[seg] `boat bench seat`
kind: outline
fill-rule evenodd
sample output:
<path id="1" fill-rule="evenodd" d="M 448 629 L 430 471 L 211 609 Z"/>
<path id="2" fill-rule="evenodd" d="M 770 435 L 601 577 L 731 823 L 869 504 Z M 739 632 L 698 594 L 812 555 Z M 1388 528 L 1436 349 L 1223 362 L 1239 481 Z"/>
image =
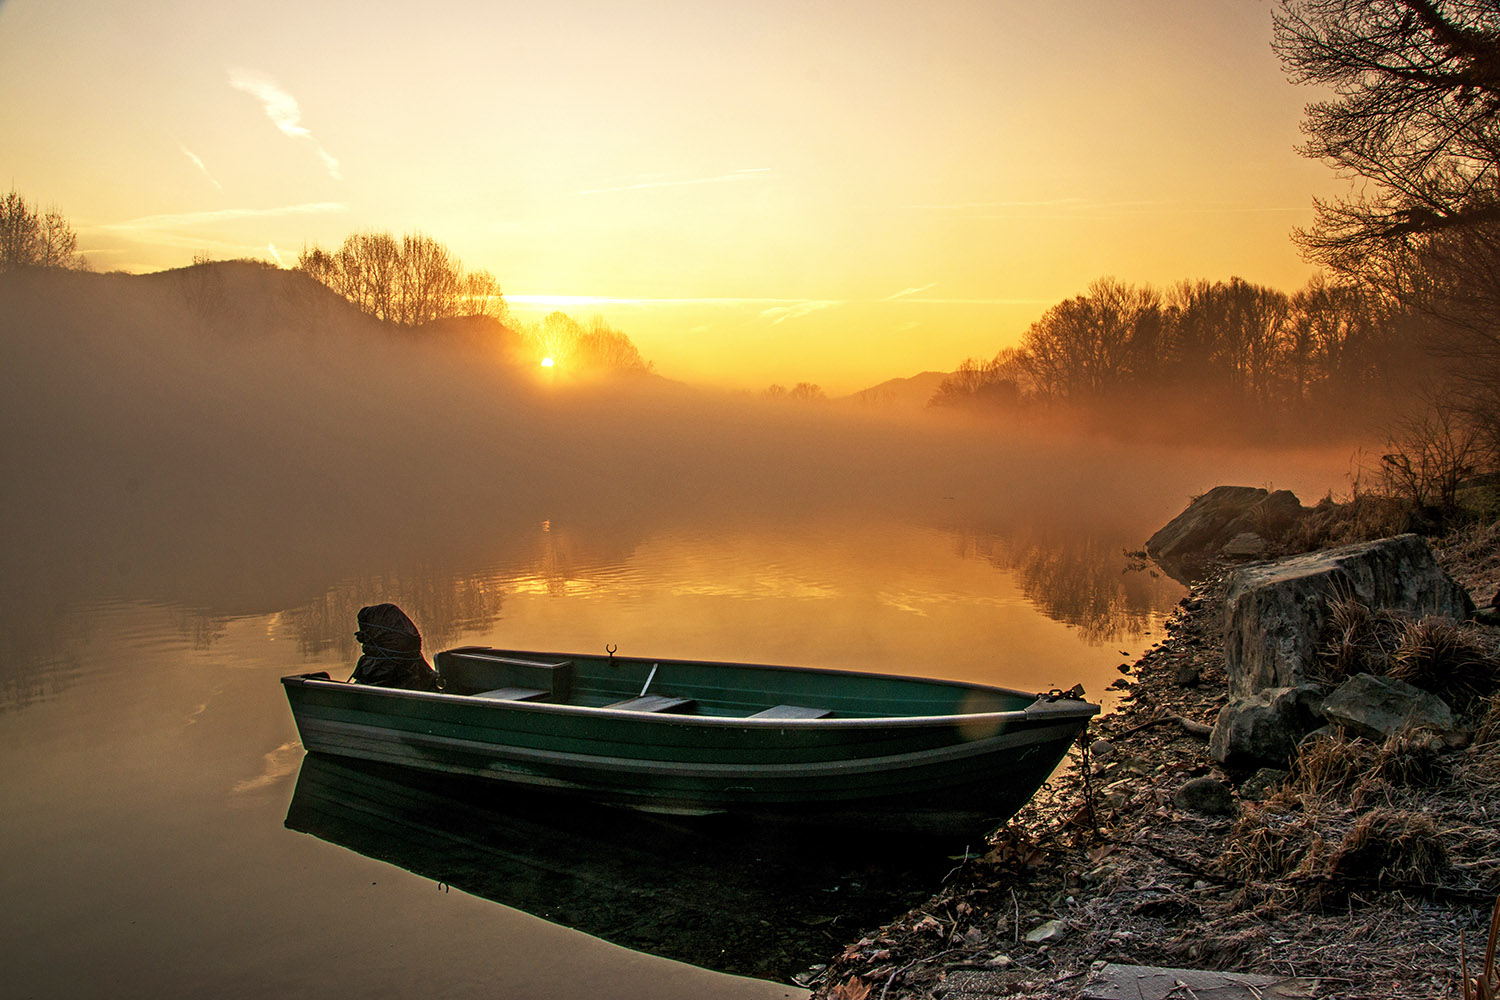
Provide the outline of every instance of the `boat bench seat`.
<path id="1" fill-rule="evenodd" d="M 523 687 L 505 687 L 487 691 L 477 692 L 469 697 L 489 700 L 506 701 L 531 701 L 547 697 L 551 692 L 544 689 Z"/>
<path id="2" fill-rule="evenodd" d="M 671 713 L 680 714 L 692 712 L 696 707 L 695 699 L 679 698 L 662 695 L 645 695 L 631 698 L 604 706 L 611 709 L 659 713 Z"/>
<path id="3" fill-rule="evenodd" d="M 567 702 L 572 686 L 573 663 L 571 659 L 552 660 L 509 656 L 482 648 L 466 648 L 438 652 L 433 659 L 445 681 L 447 691 L 496 700 L 534 700 L 545 697 L 558 702 Z"/>
<path id="4" fill-rule="evenodd" d="M 829 709 L 789 705 L 779 705 L 751 714 L 747 718 L 756 719 L 782 719 L 786 720 L 823 718 L 833 714 Z"/>

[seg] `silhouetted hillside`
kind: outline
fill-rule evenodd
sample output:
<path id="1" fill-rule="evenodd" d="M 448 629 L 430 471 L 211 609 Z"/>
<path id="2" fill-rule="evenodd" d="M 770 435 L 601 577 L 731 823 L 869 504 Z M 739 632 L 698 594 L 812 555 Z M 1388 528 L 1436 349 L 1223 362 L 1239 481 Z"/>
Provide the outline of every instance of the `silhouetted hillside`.
<path id="1" fill-rule="evenodd" d="M 902 410 L 924 409 L 947 375 L 941 372 L 925 371 L 916 375 L 903 378 L 894 378 L 836 400 L 875 408 Z"/>

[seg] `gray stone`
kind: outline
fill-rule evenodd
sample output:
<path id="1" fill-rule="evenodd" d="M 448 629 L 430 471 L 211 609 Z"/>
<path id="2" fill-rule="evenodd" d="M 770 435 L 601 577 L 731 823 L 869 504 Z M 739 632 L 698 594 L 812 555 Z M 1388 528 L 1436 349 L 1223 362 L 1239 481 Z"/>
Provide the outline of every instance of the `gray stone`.
<path id="1" fill-rule="evenodd" d="M 1267 688 L 1296 686 L 1305 683 L 1314 664 L 1332 599 L 1340 596 L 1354 598 L 1369 607 L 1403 611 L 1416 616 L 1435 614 L 1464 619 L 1474 610 L 1467 594 L 1437 563 L 1425 541 L 1414 535 L 1405 535 L 1243 567 L 1232 574 L 1226 596 L 1225 660 L 1232 698 L 1243 697 Z"/>
<path id="2" fill-rule="evenodd" d="M 1205 566 L 1224 554 L 1224 547 L 1239 536 L 1253 534 L 1264 540 L 1267 534 L 1277 535 L 1302 515 L 1304 509 L 1294 494 L 1284 490 L 1273 493 L 1256 487 L 1218 486 L 1195 500 L 1180 514 L 1148 539 L 1146 553 L 1171 576 L 1186 583 Z"/>
<path id="3" fill-rule="evenodd" d="M 1237 810 L 1231 788 L 1222 781 L 1207 775 L 1189 780 L 1175 791 L 1173 801 L 1178 808 L 1210 815 L 1231 815 Z"/>
<path id="4" fill-rule="evenodd" d="M 1382 740 L 1404 729 L 1430 729 L 1452 744 L 1462 742 L 1467 733 L 1457 721 L 1448 705 L 1435 696 L 1398 679 L 1359 673 L 1346 681 L 1323 701 L 1323 710 L 1328 722 L 1361 736 Z"/>
<path id="5" fill-rule="evenodd" d="M 1268 542 L 1260 535 L 1253 532 L 1244 532 L 1233 537 L 1221 547 L 1221 554 L 1228 558 L 1241 559 L 1255 559 L 1264 557 L 1268 550 Z"/>
<path id="6" fill-rule="evenodd" d="M 1254 975 L 1206 970 L 1096 963 L 1080 995 L 1080 1000 L 1176 1000 L 1183 997 L 1195 997 L 1201 1000 L 1299 1000 L 1328 995 L 1325 985 L 1317 979 L 1269 975 Z"/>
<path id="7" fill-rule="evenodd" d="M 1229 768 L 1242 769 L 1264 766 L 1283 768 L 1288 765 L 1302 736 L 1322 723 L 1319 716 L 1321 696 L 1317 689 L 1310 686 L 1266 689 L 1232 701 L 1220 710 L 1210 736 L 1209 750 L 1211 759 Z"/>
<path id="8" fill-rule="evenodd" d="M 1055 919 L 1043 923 L 1026 934 L 1024 940 L 1029 943 L 1037 944 L 1054 942 L 1062 939 L 1067 934 L 1066 922 L 1061 919 Z"/>

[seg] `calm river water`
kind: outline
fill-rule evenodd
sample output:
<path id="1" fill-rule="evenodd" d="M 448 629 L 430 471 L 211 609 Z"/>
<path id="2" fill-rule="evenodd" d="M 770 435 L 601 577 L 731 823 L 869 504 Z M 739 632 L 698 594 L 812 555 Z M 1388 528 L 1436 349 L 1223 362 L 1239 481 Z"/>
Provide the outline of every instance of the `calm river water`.
<path id="1" fill-rule="evenodd" d="M 113 556 L 13 594 L 0 669 L 0 745 L 6 766 L 0 810 L 0 994 L 12 997 L 717 997 L 791 996 L 787 977 L 928 892 L 951 860 L 891 854 L 816 857 L 775 844 L 707 840 L 674 828 L 585 815 L 557 816 L 499 795 L 476 798 L 431 781 L 345 770 L 304 756 L 277 678 L 320 668 L 344 678 L 353 664 L 356 609 L 382 599 L 398 602 L 421 627 L 428 651 L 463 642 L 586 652 L 614 645 L 627 654 L 793 663 L 942 676 L 1037 690 L 1083 682 L 1091 697 L 1108 699 L 1117 668 L 1155 641 L 1182 588 L 1127 559 L 1154 525 L 1116 535 L 998 532 L 932 518 L 925 525 L 855 514 L 774 518 L 584 535 L 545 520 L 511 527 L 505 542 L 454 565 L 383 566 L 367 558 L 348 576 L 262 588 L 250 567 L 231 595 Z"/>

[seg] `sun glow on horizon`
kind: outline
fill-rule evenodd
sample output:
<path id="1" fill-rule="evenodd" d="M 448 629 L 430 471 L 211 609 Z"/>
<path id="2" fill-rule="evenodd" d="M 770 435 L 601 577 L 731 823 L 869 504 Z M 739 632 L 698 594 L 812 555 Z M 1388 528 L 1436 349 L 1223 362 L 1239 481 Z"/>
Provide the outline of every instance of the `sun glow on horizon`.
<path id="1" fill-rule="evenodd" d="M 13 189 L 68 216 L 97 268 L 138 273 L 186 266 L 193 257 L 292 259 L 281 247 L 339 246 L 351 232 L 422 232 L 497 280 L 516 328 L 563 310 L 584 327 L 598 313 L 667 378 L 742 390 L 808 381 L 838 395 L 1012 347 L 1045 310 L 1103 277 L 1164 288 L 1184 280 L 1241 278 L 1293 292 L 1314 273 L 1288 235 L 1312 219 L 1312 198 L 1338 196 L 1346 184 L 1296 152 L 1306 95 L 1290 83 L 1270 46 L 1272 22 L 1262 5 L 1153 0 L 1137 5 L 956 0 L 913 18 L 906 4 L 771 3 L 740 10 L 712 5 L 533 5 L 475 8 L 467 30 L 455 35 L 448 17 L 417 9 L 362 25 L 363 38 L 330 61 L 315 57 L 337 30 L 319 5 L 272 2 L 274 30 L 245 49 L 246 14 L 234 6 L 141 0 L 128 22 L 108 21 L 77 0 L 0 0 L 0 140 Z M 142 110 L 129 126 L 94 93 L 99 66 L 115 67 L 122 51 L 151 51 L 155 56 L 111 77 L 119 102 Z M 382 47 L 408 53 L 411 84 L 377 77 L 373 90 L 347 86 Z M 575 375 L 572 341 L 529 340 L 527 357 L 545 355 Z M 422 121 L 421 135 L 392 144 L 380 121 Z M 497 61 L 490 40 L 498 33 L 538 41 Z M 165 31 L 194 38 L 194 45 L 160 46 Z M 109 159 L 108 184 L 92 165 Z M 532 94 L 518 104 L 491 95 Z"/>
<path id="2" fill-rule="evenodd" d="M 540 363 L 541 367 L 546 368 L 553 368 L 555 363 L 553 357 L 547 356 L 542 359 Z"/>

